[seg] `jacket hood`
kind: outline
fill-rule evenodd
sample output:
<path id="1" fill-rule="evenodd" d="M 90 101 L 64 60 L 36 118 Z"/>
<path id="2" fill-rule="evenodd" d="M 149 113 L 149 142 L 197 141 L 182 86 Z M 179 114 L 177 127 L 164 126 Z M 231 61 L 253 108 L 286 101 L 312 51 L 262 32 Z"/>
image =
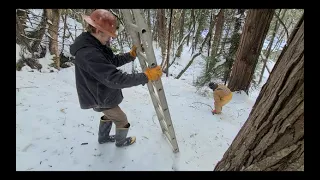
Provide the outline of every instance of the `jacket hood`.
<path id="1" fill-rule="evenodd" d="M 103 46 L 96 38 L 89 33 L 88 32 L 84 32 L 78 36 L 75 40 L 73 44 L 70 47 L 70 52 L 72 56 L 75 56 L 77 52 L 78 51 L 83 48 L 88 47 L 98 47 Z"/>

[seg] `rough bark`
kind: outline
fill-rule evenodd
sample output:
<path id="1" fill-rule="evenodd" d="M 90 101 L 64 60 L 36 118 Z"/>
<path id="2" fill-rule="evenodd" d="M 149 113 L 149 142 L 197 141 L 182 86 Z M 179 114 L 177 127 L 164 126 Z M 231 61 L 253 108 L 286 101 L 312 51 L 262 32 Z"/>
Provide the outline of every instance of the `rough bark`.
<path id="1" fill-rule="evenodd" d="M 235 21 L 234 29 L 233 33 L 231 37 L 231 44 L 229 50 L 229 52 L 226 58 L 226 63 L 224 77 L 225 86 L 226 84 L 228 79 L 231 71 L 232 65 L 234 61 L 236 52 L 239 45 L 240 37 L 241 36 L 240 32 L 242 19 L 244 15 L 245 10 L 243 9 L 239 9 L 238 8 L 237 13 L 239 16 Z"/>
<path id="2" fill-rule="evenodd" d="M 304 171 L 304 20 L 303 19 L 297 24 L 298 31 L 292 33 L 287 47 L 282 52 L 266 83 L 261 90 L 259 95 L 247 120 L 224 155 L 221 161 L 214 167 L 214 171 Z"/>
<path id="3" fill-rule="evenodd" d="M 265 38 L 267 33 L 275 10 L 273 9 L 250 9 L 248 12 L 242 35 L 240 41 L 239 46 L 236 53 L 236 59 L 234 65 L 233 65 L 229 84 L 228 85 L 231 91 L 238 91 L 243 90 L 248 93 L 249 88 L 258 59 L 262 48 L 263 42 Z"/>
<path id="4" fill-rule="evenodd" d="M 49 50 L 51 55 L 55 55 L 53 58 L 53 60 L 57 69 L 61 68 L 60 67 L 60 55 L 58 47 L 58 34 L 60 15 L 60 10 L 58 9 L 46 9 L 48 17 L 48 21 L 49 20 L 52 22 L 48 22 L 48 32 L 50 36 L 49 39 Z"/>

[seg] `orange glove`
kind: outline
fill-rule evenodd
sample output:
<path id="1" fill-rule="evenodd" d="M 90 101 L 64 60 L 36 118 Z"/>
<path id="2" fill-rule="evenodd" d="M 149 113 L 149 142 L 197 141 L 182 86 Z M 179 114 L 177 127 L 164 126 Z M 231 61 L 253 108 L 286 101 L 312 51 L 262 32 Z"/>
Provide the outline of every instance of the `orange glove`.
<path id="1" fill-rule="evenodd" d="M 147 68 L 145 72 L 144 72 L 146 76 L 147 76 L 149 81 L 152 80 L 150 81 L 155 81 L 161 78 L 162 74 L 162 71 L 160 66 L 157 66 L 153 68 Z"/>
<path id="2" fill-rule="evenodd" d="M 134 45 L 133 45 L 129 53 L 130 53 L 131 56 L 135 58 L 137 56 L 136 51 L 137 47 Z"/>

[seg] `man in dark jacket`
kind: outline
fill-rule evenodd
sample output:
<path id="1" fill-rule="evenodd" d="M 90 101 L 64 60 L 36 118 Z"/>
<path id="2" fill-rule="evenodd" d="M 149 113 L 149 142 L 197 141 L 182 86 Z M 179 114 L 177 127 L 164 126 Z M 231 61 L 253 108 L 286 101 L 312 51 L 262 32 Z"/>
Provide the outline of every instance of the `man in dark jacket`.
<path id="1" fill-rule="evenodd" d="M 83 15 L 84 20 L 88 23 L 87 32 L 84 32 L 76 38 L 74 43 L 70 47 L 70 52 L 75 58 L 75 72 L 76 86 L 81 109 L 88 109 L 92 108 L 95 111 L 104 113 L 100 120 L 98 139 L 99 144 L 110 142 L 115 142 L 117 147 L 127 146 L 133 144 L 136 140 L 135 136 L 127 137 L 130 125 L 125 114 L 118 105 L 123 101 L 123 95 L 121 89 L 145 84 L 149 81 L 155 81 L 161 78 L 162 72 L 160 66 L 153 68 L 148 68 L 144 73 L 128 74 L 124 73 L 116 68 L 130 62 L 136 58 L 136 47 L 133 47 L 129 53 L 115 55 L 110 48 L 106 44 L 110 41 L 111 37 L 116 37 L 116 19 L 108 10 L 98 9 L 93 12 L 90 16 Z M 112 125 L 112 121 L 116 126 L 116 135 L 109 135 Z"/>

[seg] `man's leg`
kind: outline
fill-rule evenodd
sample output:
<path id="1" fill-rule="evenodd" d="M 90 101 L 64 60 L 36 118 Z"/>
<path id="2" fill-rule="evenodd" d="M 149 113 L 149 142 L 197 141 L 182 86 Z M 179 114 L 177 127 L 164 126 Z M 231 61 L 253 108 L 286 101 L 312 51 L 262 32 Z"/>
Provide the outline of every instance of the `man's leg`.
<path id="1" fill-rule="evenodd" d="M 132 144 L 136 141 L 136 137 L 132 136 L 133 137 L 127 137 L 128 131 L 129 131 L 130 123 L 128 123 L 127 117 L 125 113 L 123 112 L 119 106 L 115 106 L 117 107 L 111 109 L 105 110 L 103 112 L 105 115 L 105 117 L 111 120 L 115 123 L 116 127 L 116 132 L 115 139 L 117 148 L 118 147 L 127 146 Z"/>
<path id="2" fill-rule="evenodd" d="M 215 109 L 215 114 L 220 114 L 222 110 L 222 108 L 221 103 L 215 103 L 217 102 L 214 103 Z"/>

